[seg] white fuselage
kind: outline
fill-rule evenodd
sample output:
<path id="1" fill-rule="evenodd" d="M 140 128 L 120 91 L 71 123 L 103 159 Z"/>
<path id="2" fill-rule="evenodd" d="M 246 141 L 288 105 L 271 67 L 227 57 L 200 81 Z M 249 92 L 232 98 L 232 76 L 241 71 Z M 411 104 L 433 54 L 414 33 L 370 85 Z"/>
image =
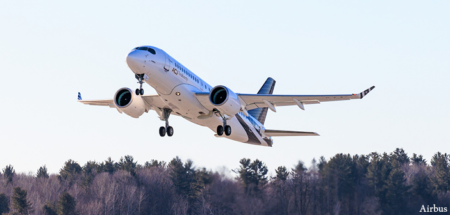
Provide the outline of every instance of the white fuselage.
<path id="1" fill-rule="evenodd" d="M 145 74 L 145 82 L 155 89 L 160 97 L 168 108 L 172 110 L 171 115 L 178 115 L 196 124 L 207 127 L 215 132 L 218 125 L 222 125 L 223 121 L 221 117 L 215 114 L 208 118 L 198 119 L 199 116 L 209 114 L 212 109 L 201 104 L 196 97 L 194 93 L 203 92 L 209 92 L 213 87 L 197 76 L 161 49 L 150 46 L 140 46 L 153 49 L 155 53 L 145 50 L 141 50 L 133 49 L 127 57 L 127 63 L 131 70 L 136 74 Z M 245 143 L 267 146 L 272 146 L 272 138 L 264 136 L 264 126 L 257 120 L 250 115 L 247 117 L 241 112 L 227 120 L 227 124 L 231 126 L 232 132 L 230 136 L 222 136 L 233 140 Z"/>

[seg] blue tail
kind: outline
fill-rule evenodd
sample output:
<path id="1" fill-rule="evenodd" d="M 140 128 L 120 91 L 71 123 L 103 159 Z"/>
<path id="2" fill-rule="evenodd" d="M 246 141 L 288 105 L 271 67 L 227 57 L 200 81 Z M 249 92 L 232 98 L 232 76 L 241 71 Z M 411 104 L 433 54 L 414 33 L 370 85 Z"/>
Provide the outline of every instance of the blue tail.
<path id="1" fill-rule="evenodd" d="M 78 92 L 78 100 L 82 100 L 81 94 L 82 93 Z"/>
<path id="2" fill-rule="evenodd" d="M 248 111 L 248 113 L 258 120 L 260 123 L 264 124 L 268 110 L 267 106 L 263 108 L 259 108 L 253 109 Z M 258 92 L 258 94 L 272 94 L 275 86 L 276 81 L 270 77 L 269 76 L 261 88 Z"/>

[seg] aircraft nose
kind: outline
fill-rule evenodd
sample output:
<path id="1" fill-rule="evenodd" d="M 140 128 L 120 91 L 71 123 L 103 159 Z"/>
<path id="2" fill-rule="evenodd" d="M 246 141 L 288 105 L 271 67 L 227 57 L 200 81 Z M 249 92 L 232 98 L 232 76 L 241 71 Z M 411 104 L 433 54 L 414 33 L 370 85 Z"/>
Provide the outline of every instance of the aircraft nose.
<path id="1" fill-rule="evenodd" d="M 132 70 L 136 69 L 140 67 L 139 65 L 142 64 L 142 59 L 141 54 L 137 51 L 133 51 L 129 53 L 126 59 L 126 61 L 128 65 Z"/>

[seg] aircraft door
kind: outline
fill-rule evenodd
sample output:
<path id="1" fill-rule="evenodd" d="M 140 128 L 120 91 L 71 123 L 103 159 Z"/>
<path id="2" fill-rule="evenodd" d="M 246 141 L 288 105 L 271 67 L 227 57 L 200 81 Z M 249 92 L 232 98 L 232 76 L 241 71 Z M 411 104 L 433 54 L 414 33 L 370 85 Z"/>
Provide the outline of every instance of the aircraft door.
<path id="1" fill-rule="evenodd" d="M 165 54 L 165 58 L 166 57 L 164 69 L 166 70 L 166 72 L 170 71 L 172 68 L 173 62 L 168 54 Z"/>

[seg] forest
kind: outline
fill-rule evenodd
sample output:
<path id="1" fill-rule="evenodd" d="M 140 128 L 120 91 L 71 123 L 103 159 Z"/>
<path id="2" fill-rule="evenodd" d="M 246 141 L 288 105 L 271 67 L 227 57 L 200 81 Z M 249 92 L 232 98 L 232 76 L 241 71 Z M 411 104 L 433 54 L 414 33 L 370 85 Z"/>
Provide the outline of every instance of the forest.
<path id="1" fill-rule="evenodd" d="M 421 156 L 414 153 L 410 156 L 402 149 L 397 148 L 393 152 L 380 154 L 375 152 L 365 155 L 338 154 L 328 159 L 321 156 L 318 160 L 314 159 L 308 165 L 300 161 L 296 164 L 286 164 L 292 168 L 281 166 L 274 168 L 274 174 L 268 176 L 269 169 L 263 161 L 244 158 L 236 162 L 237 168 L 228 174 L 194 166 L 193 160 L 184 161 L 177 157 L 168 162 L 151 160 L 139 165 L 132 156 L 126 155 L 116 162 L 110 158 L 101 162 L 89 161 L 82 165 L 73 160 L 67 160 L 57 174 L 49 174 L 45 166 L 40 167 L 36 173 L 16 173 L 12 164 L 2 168 L 0 176 L 0 214 L 43 214 L 47 215 L 98 214 L 134 214 L 138 215 L 153 214 L 200 214 L 217 215 L 228 214 L 257 215 L 263 214 L 296 215 L 333 215 L 337 214 L 354 215 L 364 214 L 375 215 L 424 214 L 421 212 L 446 212 L 450 202 L 450 186 L 449 154 L 438 152 L 433 155 L 429 162 Z"/>

